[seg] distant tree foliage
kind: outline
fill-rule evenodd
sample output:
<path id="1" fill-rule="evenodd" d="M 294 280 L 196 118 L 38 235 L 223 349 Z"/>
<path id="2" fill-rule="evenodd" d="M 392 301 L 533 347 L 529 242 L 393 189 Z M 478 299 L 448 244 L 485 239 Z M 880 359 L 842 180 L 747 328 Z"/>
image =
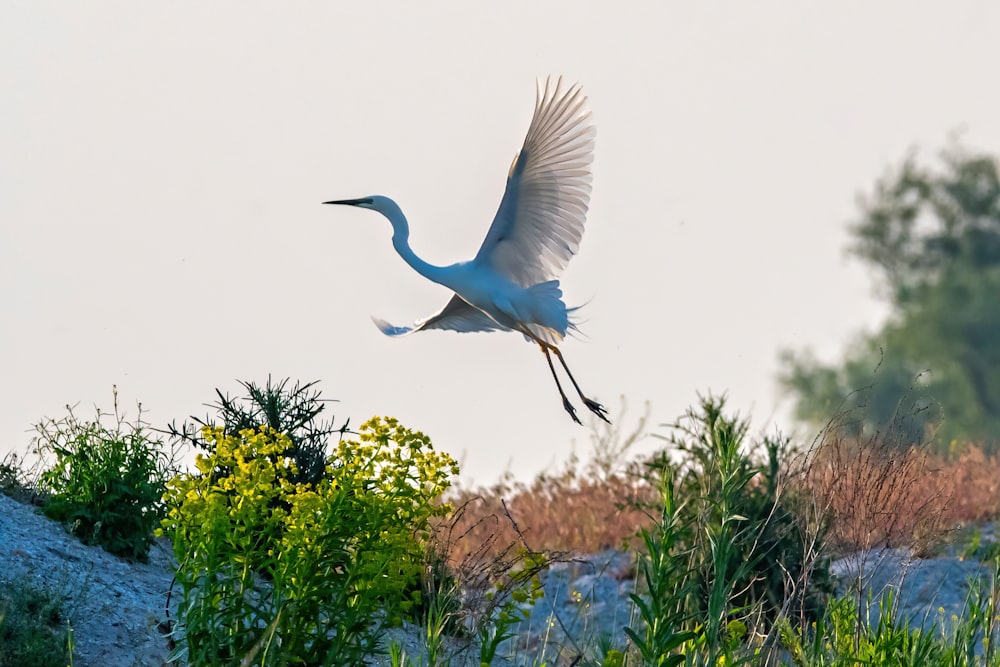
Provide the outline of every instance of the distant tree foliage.
<path id="1" fill-rule="evenodd" d="M 851 227 L 854 241 L 849 251 L 876 270 L 878 293 L 892 305 L 892 314 L 881 330 L 859 336 L 849 347 L 842 362 L 825 366 L 808 351 L 783 350 L 780 385 L 795 398 L 797 417 L 811 423 L 825 423 L 846 400 L 864 404 L 868 427 L 881 428 L 895 419 L 904 419 L 914 439 L 932 437 L 945 449 L 953 442 L 995 444 L 1000 440 L 1000 174 L 996 157 L 954 144 L 941 154 L 939 163 L 927 166 L 914 152 L 877 182 L 873 193 L 860 199 L 860 219 Z"/>

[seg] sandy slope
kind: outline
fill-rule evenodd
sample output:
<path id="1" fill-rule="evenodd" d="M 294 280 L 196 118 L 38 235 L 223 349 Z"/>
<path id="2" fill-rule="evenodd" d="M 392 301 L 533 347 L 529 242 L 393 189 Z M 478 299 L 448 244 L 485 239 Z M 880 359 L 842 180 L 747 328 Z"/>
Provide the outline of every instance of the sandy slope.
<path id="1" fill-rule="evenodd" d="M 164 665 L 169 652 L 167 641 L 158 626 L 166 619 L 165 610 L 166 597 L 172 578 L 173 558 L 163 544 L 155 545 L 150 554 L 149 564 L 129 563 L 99 548 L 86 546 L 65 531 L 61 525 L 43 516 L 35 507 L 22 504 L 0 493 L 0 582 L 24 579 L 48 586 L 62 596 L 65 610 L 74 630 L 75 643 L 74 667 L 129 667 L 134 665 L 153 666 Z"/>

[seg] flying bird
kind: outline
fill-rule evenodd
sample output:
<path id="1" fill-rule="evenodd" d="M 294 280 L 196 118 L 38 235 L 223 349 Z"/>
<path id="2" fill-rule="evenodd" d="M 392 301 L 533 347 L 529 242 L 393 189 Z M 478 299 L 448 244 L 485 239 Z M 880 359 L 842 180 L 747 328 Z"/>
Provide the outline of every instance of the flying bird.
<path id="1" fill-rule="evenodd" d="M 392 243 L 398 254 L 419 274 L 455 292 L 441 311 L 408 327 L 398 327 L 373 317 L 374 322 L 385 335 L 398 336 L 432 328 L 462 332 L 515 331 L 539 346 L 546 359 L 565 408 L 575 422 L 580 423 L 574 407 L 564 392 L 552 360 L 553 353 L 559 360 L 585 407 L 609 424 L 606 407 L 584 395 L 558 347 L 569 331 L 577 329 L 570 315 L 577 309 L 565 306 L 558 277 L 580 245 L 590 198 L 595 131 L 580 85 L 564 87 L 560 76 L 554 83 L 549 76 L 544 85 L 536 84 L 536 106 L 523 146 L 511 165 L 502 201 L 481 247 L 473 260 L 439 267 L 420 259 L 409 246 L 409 223 L 395 201 L 382 195 L 324 202 L 375 210 L 387 218 L 393 229 Z"/>

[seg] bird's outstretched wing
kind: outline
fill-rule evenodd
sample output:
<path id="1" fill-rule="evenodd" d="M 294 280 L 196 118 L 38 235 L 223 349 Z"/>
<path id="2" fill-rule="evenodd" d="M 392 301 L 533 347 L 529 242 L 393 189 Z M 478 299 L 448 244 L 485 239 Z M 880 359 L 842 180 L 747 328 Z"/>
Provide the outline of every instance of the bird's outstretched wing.
<path id="1" fill-rule="evenodd" d="M 380 330 L 388 336 L 399 336 L 426 329 L 438 329 L 465 332 L 505 331 L 507 328 L 499 324 L 483 312 L 469 304 L 456 294 L 442 310 L 435 314 L 417 322 L 411 327 L 402 327 L 394 326 L 383 320 L 372 317 L 373 321 Z"/>
<path id="2" fill-rule="evenodd" d="M 577 250 L 583 233 L 591 188 L 594 141 L 596 132 L 586 107 L 587 99 L 577 84 L 564 90 L 561 76 L 554 84 L 550 76 L 543 89 L 538 83 L 535 111 L 523 146 L 511 167 L 503 197 L 494 220 L 474 261 L 491 267 L 525 288 L 557 277 Z"/>

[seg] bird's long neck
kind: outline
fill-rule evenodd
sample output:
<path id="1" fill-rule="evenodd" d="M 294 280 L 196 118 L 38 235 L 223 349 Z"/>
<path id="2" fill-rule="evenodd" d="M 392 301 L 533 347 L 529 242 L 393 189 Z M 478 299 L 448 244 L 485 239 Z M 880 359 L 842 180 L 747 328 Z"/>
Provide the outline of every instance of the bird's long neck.
<path id="1" fill-rule="evenodd" d="M 423 260 L 416 255 L 409 245 L 409 228 L 407 220 L 401 211 L 397 207 L 395 211 L 385 213 L 393 228 L 392 243 L 398 254 L 416 271 L 425 277 L 435 282 L 442 283 L 443 277 L 443 267 L 433 265 Z"/>

